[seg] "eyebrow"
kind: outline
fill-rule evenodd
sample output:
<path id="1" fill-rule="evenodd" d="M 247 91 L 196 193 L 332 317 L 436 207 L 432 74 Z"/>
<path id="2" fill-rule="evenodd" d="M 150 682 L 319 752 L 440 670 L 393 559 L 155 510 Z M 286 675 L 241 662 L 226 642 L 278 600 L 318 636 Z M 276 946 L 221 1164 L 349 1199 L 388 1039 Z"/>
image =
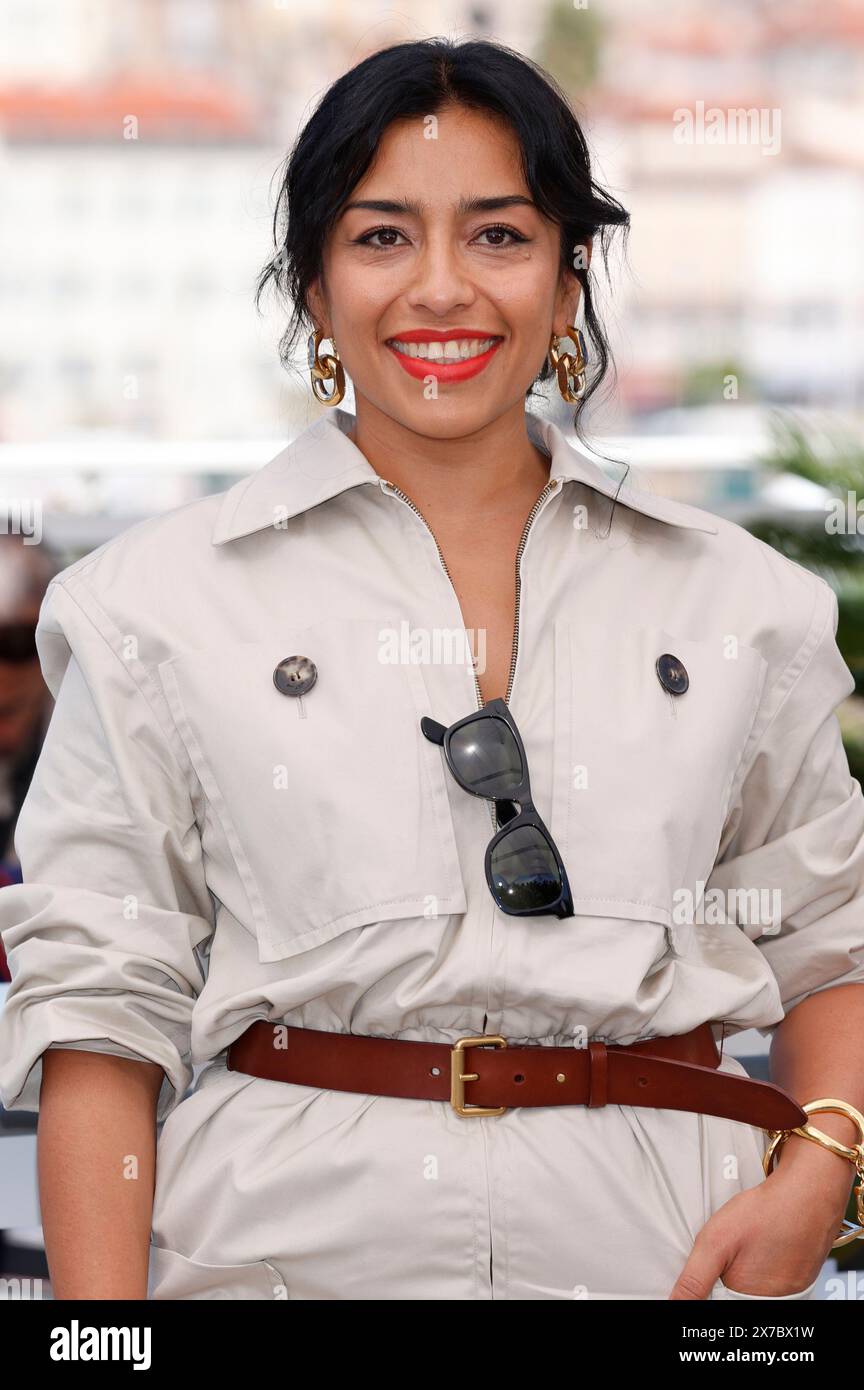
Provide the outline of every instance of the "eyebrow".
<path id="1" fill-rule="evenodd" d="M 535 208 L 534 200 L 523 195 L 511 195 L 497 195 L 483 198 L 477 197 L 461 199 L 457 206 L 457 215 L 464 215 L 476 212 L 490 212 L 521 205 Z M 423 205 L 415 200 L 363 199 L 349 202 L 342 209 L 343 214 L 351 209 L 374 211 L 383 213 L 412 215 L 418 217 L 422 216 Z"/>

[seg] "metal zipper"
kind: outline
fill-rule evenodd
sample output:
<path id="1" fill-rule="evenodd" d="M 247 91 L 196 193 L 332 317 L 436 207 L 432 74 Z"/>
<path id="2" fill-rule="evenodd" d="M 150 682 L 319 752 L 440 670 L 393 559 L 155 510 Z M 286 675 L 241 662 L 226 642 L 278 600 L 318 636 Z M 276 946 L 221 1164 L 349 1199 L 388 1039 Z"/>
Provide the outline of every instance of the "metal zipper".
<path id="1" fill-rule="evenodd" d="M 516 583 L 514 633 L 505 703 L 509 703 L 515 673 L 518 651 L 520 620 L 521 580 L 520 564 L 531 526 L 547 496 L 554 490 L 558 483 L 558 479 L 550 479 L 535 502 L 527 519 L 517 548 L 516 563 Z M 382 489 L 387 488 L 409 506 L 418 517 L 433 539 L 443 569 L 449 581 L 461 615 L 461 604 L 443 553 L 432 529 L 414 502 L 400 489 L 387 480 L 382 479 Z M 472 661 L 472 668 L 478 709 L 482 708 L 484 702 L 476 671 Z M 498 827 L 494 804 L 490 801 L 489 806 L 493 828 L 497 831 Z"/>
<path id="2" fill-rule="evenodd" d="M 436 547 L 442 567 L 449 581 L 461 615 L 461 604 L 443 554 L 432 529 L 414 502 L 396 486 L 386 480 L 382 480 L 383 486 L 390 489 L 393 493 L 406 503 L 419 518 L 431 536 Z M 476 692 L 477 708 L 481 708 L 484 703 L 475 668 L 472 660 L 472 670 Z"/>

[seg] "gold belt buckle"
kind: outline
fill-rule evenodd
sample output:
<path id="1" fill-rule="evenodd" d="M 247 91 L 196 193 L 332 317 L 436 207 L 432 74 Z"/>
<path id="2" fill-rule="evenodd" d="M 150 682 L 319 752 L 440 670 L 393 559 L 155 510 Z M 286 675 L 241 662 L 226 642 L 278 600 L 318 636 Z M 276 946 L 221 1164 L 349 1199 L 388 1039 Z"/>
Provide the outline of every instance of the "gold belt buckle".
<path id="1" fill-rule="evenodd" d="M 457 1114 L 464 1116 L 495 1116 L 503 1114 L 507 1107 L 487 1107 L 465 1104 L 465 1082 L 479 1078 L 478 1073 L 464 1073 L 466 1048 L 483 1045 L 504 1048 L 508 1046 L 506 1039 L 497 1034 L 461 1037 L 451 1049 L 451 1088 L 450 1103 Z"/>

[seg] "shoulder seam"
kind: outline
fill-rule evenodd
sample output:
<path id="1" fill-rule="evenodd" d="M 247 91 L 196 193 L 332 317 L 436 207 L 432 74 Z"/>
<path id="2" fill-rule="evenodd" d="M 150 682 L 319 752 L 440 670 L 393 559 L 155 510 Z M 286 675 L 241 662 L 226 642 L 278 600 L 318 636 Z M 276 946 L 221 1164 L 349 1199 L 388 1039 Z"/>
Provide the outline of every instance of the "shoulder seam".
<path id="1" fill-rule="evenodd" d="M 201 505 L 209 501 L 215 502 L 217 511 L 235 483 L 217 492 L 206 493 L 201 496 L 190 498 L 183 502 L 151 515 L 144 516 L 124 527 L 121 531 L 105 540 L 91 552 L 70 563 L 49 582 L 63 581 L 62 576 L 67 575 L 71 579 L 86 573 L 99 562 L 102 556 L 110 552 L 133 532 L 142 528 L 151 523 L 157 524 L 161 521 L 197 505 Z M 248 481 L 245 476 L 236 482 Z"/>

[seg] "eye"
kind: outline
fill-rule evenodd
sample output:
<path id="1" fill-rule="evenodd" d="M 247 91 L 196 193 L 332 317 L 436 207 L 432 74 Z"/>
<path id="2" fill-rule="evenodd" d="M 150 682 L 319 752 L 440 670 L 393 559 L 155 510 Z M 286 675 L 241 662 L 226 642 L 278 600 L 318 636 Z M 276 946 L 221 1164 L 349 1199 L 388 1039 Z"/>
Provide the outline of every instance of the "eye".
<path id="1" fill-rule="evenodd" d="M 485 244 L 492 246 L 501 247 L 527 241 L 529 238 L 513 228 L 503 224 L 496 224 L 482 230 L 477 237 L 491 236 L 496 239 Z M 511 238 L 513 240 L 499 240 L 503 237 Z"/>
<path id="2" fill-rule="evenodd" d="M 383 250 L 389 249 L 397 244 L 389 238 L 404 237 L 404 233 L 391 226 L 382 226 L 375 228 L 355 239 L 355 244 L 362 245 L 368 245 L 374 249 Z M 373 239 L 378 237 L 388 238 L 382 243 Z"/>

